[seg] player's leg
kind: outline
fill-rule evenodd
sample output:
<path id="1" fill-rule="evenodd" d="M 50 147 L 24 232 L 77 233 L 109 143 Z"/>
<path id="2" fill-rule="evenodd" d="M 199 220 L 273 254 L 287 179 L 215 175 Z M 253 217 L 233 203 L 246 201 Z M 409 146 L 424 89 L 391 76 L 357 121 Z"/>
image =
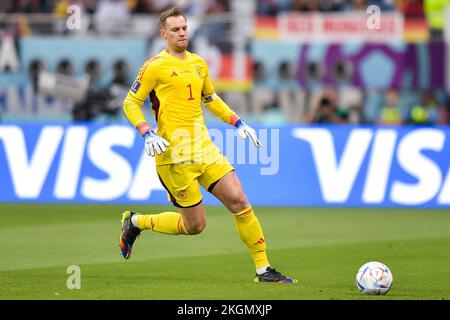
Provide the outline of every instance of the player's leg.
<path id="1" fill-rule="evenodd" d="M 206 225 L 206 212 L 204 206 L 202 202 L 194 206 L 190 207 L 178 208 L 182 216 L 187 233 L 187 234 L 192 235 L 200 234 L 204 229 Z"/>
<path id="2" fill-rule="evenodd" d="M 183 207 L 177 204 L 177 212 L 165 212 L 157 214 L 144 214 L 132 213 L 131 221 L 133 225 L 139 228 L 139 230 L 150 230 L 161 233 L 176 235 L 182 234 L 187 235 L 195 235 L 202 232 L 206 225 L 206 216 L 205 209 L 202 202 L 192 206 Z"/>
<path id="3" fill-rule="evenodd" d="M 173 235 L 189 235 L 201 233 L 206 223 L 206 217 L 200 190 L 196 176 L 195 168 L 192 170 L 182 165 L 168 165 L 157 167 L 158 174 L 164 187 L 167 191 L 170 199 L 180 212 L 171 211 L 154 214 L 143 214 L 130 211 L 125 211 L 122 216 L 122 227 L 119 244 L 123 256 L 127 259 L 129 258 L 134 242 L 143 230 L 150 230 L 155 232 Z"/>
<path id="4" fill-rule="evenodd" d="M 249 250 L 255 265 L 257 275 L 254 281 L 261 282 L 297 283 L 296 279 L 291 279 L 283 275 L 271 267 L 267 258 L 266 249 L 266 243 L 261 226 L 243 190 L 235 171 L 226 174 L 210 187 L 209 191 L 223 203 L 234 216 L 237 230 L 241 239 L 245 243 Z"/>
<path id="5" fill-rule="evenodd" d="M 232 213 L 235 219 L 236 227 L 240 237 L 249 249 L 256 267 L 258 269 L 265 269 L 269 264 L 266 253 L 266 245 L 261 226 L 248 201 L 237 178 L 235 171 L 233 171 L 228 173 L 219 180 L 216 183 L 209 191 L 224 204 L 227 209 Z"/>
<path id="6" fill-rule="evenodd" d="M 119 245 L 123 256 L 127 260 L 130 256 L 134 242 L 143 230 L 151 230 L 160 233 L 173 235 L 188 234 L 181 214 L 173 211 L 169 211 L 156 214 L 143 214 L 127 210 L 123 213 L 121 222 L 122 226 Z"/>
<path id="7" fill-rule="evenodd" d="M 163 186 L 166 190 L 170 200 L 179 212 L 168 212 L 150 215 L 136 215 L 133 219 L 133 223 L 142 230 L 150 230 L 162 233 L 171 234 L 197 234 L 202 231 L 206 222 L 206 217 L 204 208 L 202 202 L 202 196 L 197 178 L 201 174 L 202 166 L 194 164 L 176 164 L 171 165 L 157 166 L 158 175 Z"/>

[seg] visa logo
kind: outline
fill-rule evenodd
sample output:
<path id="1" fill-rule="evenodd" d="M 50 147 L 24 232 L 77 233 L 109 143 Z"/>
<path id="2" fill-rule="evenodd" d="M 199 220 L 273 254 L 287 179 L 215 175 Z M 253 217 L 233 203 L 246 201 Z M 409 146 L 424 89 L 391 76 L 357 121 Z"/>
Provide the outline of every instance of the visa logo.
<path id="1" fill-rule="evenodd" d="M 292 135 L 296 138 L 306 141 L 310 146 L 323 200 L 329 203 L 346 203 L 354 187 L 356 179 L 362 175 L 364 182 L 361 192 L 361 202 L 367 204 L 380 204 L 389 201 L 396 204 L 412 206 L 426 203 L 436 198 L 438 204 L 446 205 L 450 204 L 450 159 L 449 149 L 445 150 L 446 135 L 444 130 L 432 128 L 419 128 L 408 131 L 403 137 L 399 138 L 399 130 L 387 128 L 362 128 L 352 129 L 344 145 L 339 159 L 337 159 L 335 142 L 332 133 L 327 128 L 293 128 Z M 404 179 L 391 176 L 394 165 L 402 170 L 410 178 Z M 441 154 L 439 164 L 428 156 L 430 154 Z M 365 172 L 361 170 L 363 162 L 368 157 L 367 169 Z"/>
<path id="2" fill-rule="evenodd" d="M 135 144 L 136 132 L 131 126 L 111 125 L 102 127 L 92 133 L 87 126 L 69 126 L 49 125 L 42 127 L 33 146 L 25 139 L 24 130 L 18 126 L 10 125 L 1 125 L 0 130 L 0 161 L 6 161 L 5 166 L 0 167 L 0 176 L 3 189 L 6 183 L 6 179 L 11 180 L 12 187 L 17 198 L 22 199 L 39 199 L 44 192 L 50 199 L 65 200 L 71 200 L 79 197 L 90 200 L 101 201 L 106 201 L 125 196 L 129 199 L 140 200 L 148 200 L 153 190 L 164 190 L 157 176 L 153 160 L 141 151 L 139 160 L 135 168 L 128 159 L 116 151 L 117 148 L 130 149 Z M 102 172 L 102 176 L 94 175 L 94 170 Z M 2 156 L 2 148 L 5 152 Z M 88 168 L 96 168 L 88 171 Z M 30 131 L 26 132 L 31 135 Z"/>

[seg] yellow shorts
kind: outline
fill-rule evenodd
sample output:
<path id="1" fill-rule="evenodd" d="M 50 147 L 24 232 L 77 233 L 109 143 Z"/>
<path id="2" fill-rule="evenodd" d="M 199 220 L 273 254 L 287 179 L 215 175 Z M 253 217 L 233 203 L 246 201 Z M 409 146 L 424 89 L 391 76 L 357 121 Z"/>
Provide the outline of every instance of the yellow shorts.
<path id="1" fill-rule="evenodd" d="M 202 201 L 202 195 L 199 185 L 210 192 L 216 183 L 224 176 L 235 169 L 224 157 L 211 164 L 202 164 L 190 163 L 172 164 L 160 165 L 156 167 L 159 178 L 162 184 L 168 193 L 169 200 L 177 207 L 184 208 L 196 206 Z"/>

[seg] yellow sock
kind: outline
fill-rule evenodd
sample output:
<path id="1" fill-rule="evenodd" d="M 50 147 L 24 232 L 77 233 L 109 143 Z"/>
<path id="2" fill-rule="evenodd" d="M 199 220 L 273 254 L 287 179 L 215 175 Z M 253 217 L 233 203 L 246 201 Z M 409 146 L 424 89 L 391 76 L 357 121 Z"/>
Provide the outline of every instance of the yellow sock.
<path id="1" fill-rule="evenodd" d="M 137 214 L 136 217 L 137 227 L 142 230 L 150 230 L 161 233 L 170 234 L 174 235 L 183 234 L 187 235 L 188 233 L 184 224 L 181 214 L 174 212 L 162 212 L 164 213 L 147 215 Z"/>
<path id="2" fill-rule="evenodd" d="M 260 268 L 269 264 L 266 253 L 266 244 L 262 230 L 259 222 L 251 207 L 234 214 L 235 220 L 237 230 L 242 241 L 245 243 L 249 250 L 255 265 L 256 269 Z"/>

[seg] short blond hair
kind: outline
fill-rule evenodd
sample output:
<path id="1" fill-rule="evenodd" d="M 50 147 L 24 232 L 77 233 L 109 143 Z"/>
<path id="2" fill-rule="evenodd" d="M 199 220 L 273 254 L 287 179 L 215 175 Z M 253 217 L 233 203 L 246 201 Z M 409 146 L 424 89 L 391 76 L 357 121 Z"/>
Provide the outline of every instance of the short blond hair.
<path id="1" fill-rule="evenodd" d="M 181 8 L 177 7 L 173 7 L 165 11 L 160 14 L 160 29 L 163 29 L 166 23 L 167 18 L 174 16 L 174 17 L 181 16 L 185 18 L 186 21 L 187 19 L 185 15 Z"/>

